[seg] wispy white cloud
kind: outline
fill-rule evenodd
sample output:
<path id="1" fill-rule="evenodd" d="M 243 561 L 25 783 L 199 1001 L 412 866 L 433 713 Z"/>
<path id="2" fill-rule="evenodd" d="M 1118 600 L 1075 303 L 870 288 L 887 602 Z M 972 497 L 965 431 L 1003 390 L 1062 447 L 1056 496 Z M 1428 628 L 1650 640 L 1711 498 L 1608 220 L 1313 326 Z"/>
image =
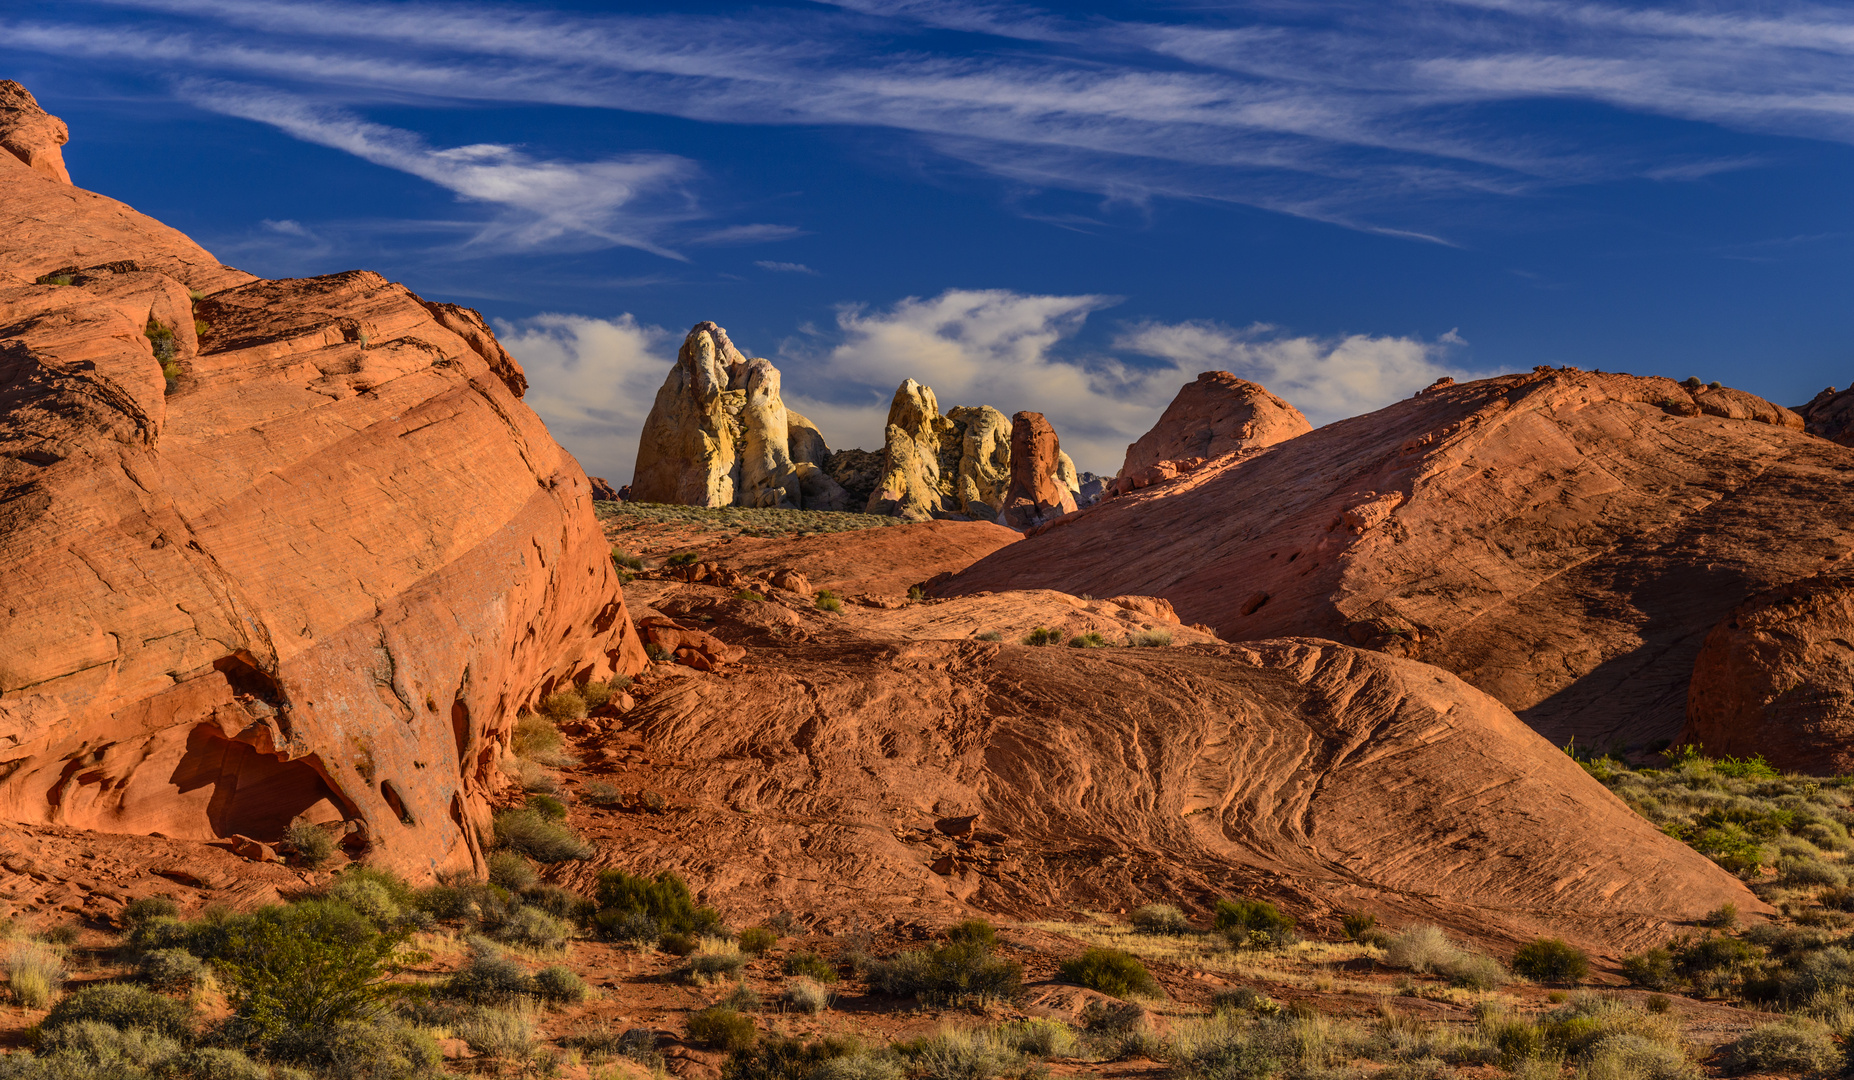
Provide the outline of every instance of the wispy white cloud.
<path id="1" fill-rule="evenodd" d="M 776 224 L 741 224 L 711 230 L 700 234 L 692 239 L 692 243 L 716 246 L 734 246 L 781 241 L 807 235 L 807 231 L 795 226 Z"/>
<path id="2" fill-rule="evenodd" d="M 1421 5 L 1253 4 L 1170 22 L 1159 12 L 1118 20 L 1014 3 L 935 0 L 838 0 L 835 8 L 751 8 L 696 14 L 582 14 L 485 4 L 366 4 L 336 0 L 72 0 L 71 11 L 110 7 L 130 13 L 106 25 L 0 19 L 9 45 L 152 68 L 290 82 L 303 93 L 359 105 L 371 100 L 536 102 L 658 113 L 726 123 L 836 125 L 891 129 L 1011 181 L 1139 200 L 1153 195 L 1234 201 L 1396 235 L 1447 239 L 1435 201 L 1534 194 L 1551 186 L 1634 175 L 1673 182 L 1748 165 L 1744 153 L 1708 158 L 1568 126 L 1550 134 L 1489 115 L 1487 107 L 1555 97 L 1754 131 L 1854 142 L 1854 9 L 1783 0 L 1671 3 L 1652 8 L 1609 0 L 1439 0 Z M 469 167 L 497 166 L 504 177 L 556 163 L 446 160 L 428 147 L 409 158 L 465 187 Z M 304 136 L 356 141 L 321 124 L 295 124 Z"/>
<path id="3" fill-rule="evenodd" d="M 779 273 L 790 273 L 817 276 L 819 272 L 802 263 L 762 260 L 756 261 L 755 265 L 769 271 Z"/>
<path id="4" fill-rule="evenodd" d="M 487 143 L 436 149 L 415 133 L 381 125 L 286 94 L 241 85 L 196 81 L 182 84 L 184 97 L 202 108 L 271 125 L 299 139 L 342 150 L 372 163 L 415 175 L 455 193 L 460 198 L 506 211 L 484 226 L 477 240 L 529 248 L 571 235 L 681 258 L 651 237 L 669 221 L 694 216 L 693 202 L 682 187 L 697 171 L 693 162 L 670 154 L 638 154 L 581 162 L 538 160 L 512 146 Z"/>
<path id="5" fill-rule="evenodd" d="M 496 323 L 498 337 L 525 369 L 531 386 L 524 400 L 544 419 L 551 434 L 579 460 L 586 471 L 620 486 L 631 482 L 639 438 L 656 392 L 674 363 L 678 338 L 662 328 L 639 323 L 630 313 L 609 319 L 567 314 L 544 314 L 534 318 Z"/>

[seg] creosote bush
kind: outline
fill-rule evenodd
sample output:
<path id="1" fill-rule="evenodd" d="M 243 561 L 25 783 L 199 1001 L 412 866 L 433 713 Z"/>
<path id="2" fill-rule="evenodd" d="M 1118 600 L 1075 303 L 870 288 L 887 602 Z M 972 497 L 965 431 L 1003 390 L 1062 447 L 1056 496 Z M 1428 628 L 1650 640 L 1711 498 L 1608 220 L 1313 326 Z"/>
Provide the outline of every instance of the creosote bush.
<path id="1" fill-rule="evenodd" d="M 752 1019 L 732 1009 L 722 1008 L 710 1008 L 692 1014 L 687 1023 L 688 1035 L 692 1040 L 734 1053 L 750 1049 L 757 1040 L 758 1032 Z"/>
<path id="2" fill-rule="evenodd" d="M 834 984 L 840 979 L 834 966 L 820 954 L 814 951 L 800 951 L 789 954 L 785 959 L 783 965 L 786 975 L 807 977 L 827 985 Z"/>
<path id="3" fill-rule="evenodd" d="M 722 1080 L 809 1080 L 819 1075 L 819 1070 L 828 1064 L 857 1054 L 861 1047 L 852 1040 L 833 1037 L 810 1043 L 781 1036 L 771 1036 L 752 1045 L 735 1050 L 722 1068 Z"/>
<path id="4" fill-rule="evenodd" d="M 760 926 L 744 929 L 739 933 L 736 944 L 740 951 L 751 956 L 759 956 L 771 950 L 778 942 L 778 934 L 769 927 Z"/>
<path id="5" fill-rule="evenodd" d="M 1188 933 L 1192 930 L 1190 922 L 1178 907 L 1167 904 L 1148 904 L 1133 910 L 1130 919 L 1131 926 L 1139 933 L 1153 935 L 1178 935 Z"/>
<path id="6" fill-rule="evenodd" d="M 1238 898 L 1218 900 L 1213 913 L 1213 928 L 1222 933 L 1235 945 L 1246 945 L 1256 940 L 1252 935 L 1261 935 L 1264 941 L 1278 945 L 1290 944 L 1294 939 L 1293 932 L 1297 922 L 1267 901 Z"/>
<path id="7" fill-rule="evenodd" d="M 831 999 L 831 992 L 820 981 L 804 976 L 799 976 L 790 980 L 785 986 L 783 996 L 785 1002 L 798 1011 L 809 1014 L 816 1014 L 826 1010 Z"/>
<path id="8" fill-rule="evenodd" d="M 1070 647 L 1079 648 L 1099 648 L 1108 647 L 1109 643 L 1103 635 L 1097 632 L 1090 631 L 1072 637 L 1069 642 Z"/>
<path id="9" fill-rule="evenodd" d="M 1160 647 L 1169 646 L 1173 639 L 1170 631 L 1161 629 L 1155 629 L 1142 632 L 1131 636 L 1128 643 L 1130 647 Z"/>
<path id="10" fill-rule="evenodd" d="M 1060 629 L 1054 629 L 1039 626 L 1032 629 L 1021 640 L 1023 645 L 1036 646 L 1042 646 L 1058 644 L 1063 640 L 1064 634 Z"/>
<path id="11" fill-rule="evenodd" d="M 1842 1064 L 1842 1052 L 1829 1029 L 1819 1022 L 1802 1017 L 1787 1017 L 1781 1021 L 1756 1028 L 1729 1046 L 1726 1053 L 1727 1068 L 1734 1073 L 1772 1073 L 1795 1074 L 1823 1073 L 1839 1069 Z"/>
<path id="12" fill-rule="evenodd" d="M 819 590 L 815 598 L 815 605 L 820 610 L 831 612 L 840 612 L 842 607 L 841 599 L 833 592 L 829 590 Z"/>
<path id="13" fill-rule="evenodd" d="M 299 820 L 292 823 L 286 831 L 282 845 L 293 860 L 311 869 L 319 868 L 333 856 L 336 845 L 333 837 L 321 827 L 306 821 Z"/>
<path id="14" fill-rule="evenodd" d="M 647 938 L 654 941 L 661 933 L 711 934 L 720 932 L 722 923 L 718 912 L 711 908 L 697 906 L 685 881 L 673 872 L 664 871 L 650 879 L 615 869 L 600 872 L 596 894 L 597 914 L 594 921 L 606 936 L 627 940 L 637 940 L 620 931 L 641 931 L 644 919 L 653 927 Z"/>
<path id="15" fill-rule="evenodd" d="M 8 992 L 14 1002 L 25 1008 L 42 1009 L 49 1007 L 64 983 L 67 973 L 60 949 L 46 943 L 28 940 L 15 943 L 8 948 L 4 961 L 0 961 L 0 968 L 6 975 Z"/>
<path id="16" fill-rule="evenodd" d="M 592 848 L 566 827 L 533 810 L 524 808 L 498 811 L 493 818 L 494 839 L 498 846 L 543 863 L 555 863 L 591 858 Z"/>
<path id="17" fill-rule="evenodd" d="M 1162 990 L 1138 958 L 1127 952 L 1103 947 L 1095 947 L 1087 950 L 1080 956 L 1064 962 L 1058 971 L 1063 980 L 1116 997 L 1152 997 L 1162 995 Z"/>
<path id="18" fill-rule="evenodd" d="M 58 1001 L 40 1026 L 43 1032 L 52 1032 L 69 1025 L 91 1022 L 121 1029 L 142 1029 L 174 1040 L 185 1040 L 191 1036 L 195 1023 L 193 1008 L 190 1004 L 143 987 L 125 983 L 104 983 L 79 989 Z"/>
<path id="19" fill-rule="evenodd" d="M 1513 971 L 1525 978 L 1542 983 L 1571 984 L 1580 982 L 1590 974 L 1588 955 L 1558 938 L 1538 938 L 1522 946 L 1515 952 L 1512 963 Z"/>
<path id="20" fill-rule="evenodd" d="M 934 948 L 901 952 L 868 964 L 869 985 L 883 993 L 914 997 L 932 1004 L 952 1004 L 969 1001 L 981 1002 L 1013 999 L 1022 988 L 1022 965 L 993 954 L 991 946 L 976 942 L 951 942 Z"/>

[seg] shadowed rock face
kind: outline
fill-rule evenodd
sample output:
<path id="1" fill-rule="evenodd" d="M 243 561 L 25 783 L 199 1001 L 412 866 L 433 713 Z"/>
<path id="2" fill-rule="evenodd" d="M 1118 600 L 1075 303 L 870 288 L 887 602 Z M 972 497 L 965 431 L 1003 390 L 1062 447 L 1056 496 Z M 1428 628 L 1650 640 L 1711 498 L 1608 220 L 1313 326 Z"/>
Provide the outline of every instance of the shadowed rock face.
<path id="1" fill-rule="evenodd" d="M 1247 449 L 1272 445 L 1311 431 L 1313 425 L 1295 408 L 1257 384 L 1222 371 L 1209 371 L 1183 387 L 1151 430 L 1130 446 L 1118 476 L 1131 476 L 1162 461 L 1179 461 L 1194 458 L 1209 459 Z"/>
<path id="2" fill-rule="evenodd" d="M 0 605 L 0 818 L 198 840 L 239 835 L 273 841 L 294 818 L 340 824 L 383 865 L 410 874 L 473 865 L 516 710 L 569 678 L 637 670 L 644 664 L 580 470 L 520 399 L 521 373 L 472 310 L 428 303 L 371 272 L 266 282 L 224 267 L 178 232 L 0 153 Z M 71 262 L 62 285 L 30 282 Z"/>
<path id="3" fill-rule="evenodd" d="M 1011 486 L 1005 497 L 1000 523 L 1021 530 L 1030 529 L 1076 510 L 1073 489 L 1057 475 L 1066 456 L 1061 454 L 1056 433 L 1042 414 L 1028 411 L 1015 414 L 1012 420 Z M 1073 477 L 1073 466 L 1070 462 L 1068 472 Z"/>
<path id="4" fill-rule="evenodd" d="M 1274 446 L 1225 456 L 1189 473 L 1058 521 L 1042 533 L 991 555 L 936 591 L 943 595 L 1009 588 L 1054 588 L 1073 593 L 1163 595 L 1186 622 L 1209 624 L 1227 641 L 1310 634 L 1419 658 L 1454 672 L 1504 702 L 1554 742 L 1643 744 L 1677 735 L 1686 715 L 1688 682 L 1704 636 L 1747 595 L 1819 572 L 1854 548 L 1854 451 L 1804 433 L 1767 401 L 1740 420 L 1719 414 L 1740 395 L 1692 391 L 1670 380 L 1548 369 L 1431 390 L 1375 413 L 1332 424 Z"/>
<path id="5" fill-rule="evenodd" d="M 756 663 L 728 679 L 691 675 L 656 689 L 626 722 L 668 766 L 658 779 L 685 810 L 677 827 L 610 856 L 631 869 L 670 865 L 704 883 L 704 898 L 736 910 L 841 912 L 844 884 L 853 882 L 859 910 L 885 911 L 958 901 L 1009 917 L 1035 917 L 1051 910 L 1128 908 L 1160 896 L 1198 907 L 1235 893 L 1273 897 L 1309 921 L 1363 908 L 1395 923 L 1426 919 L 1500 946 L 1548 932 L 1606 951 L 1661 942 L 1674 926 L 1726 902 L 1766 910 L 1736 879 L 1644 821 L 1490 697 L 1429 666 L 1320 640 L 1160 649 L 1037 648 L 969 640 L 978 628 L 1068 624 L 1051 611 L 1081 602 L 1051 593 L 1009 592 L 886 611 L 858 610 L 824 630 L 773 604 L 752 605 L 750 617 L 787 623 L 775 633 L 715 625 L 755 640 Z M 663 611 L 721 610 L 695 586 L 672 587 L 650 601 Z M 940 834 L 964 828 L 958 844 Z"/>
<path id="6" fill-rule="evenodd" d="M 779 372 L 769 360 L 744 358 L 719 325 L 703 321 L 690 330 L 645 422 L 631 490 L 637 501 L 700 506 L 835 510 L 850 509 L 847 494 L 823 469 L 829 450 L 814 424 L 784 407 Z"/>
<path id="7" fill-rule="evenodd" d="M 1796 410 L 1804 422 L 1806 431 L 1843 445 L 1854 445 L 1854 388 L 1838 391 L 1832 386 L 1818 393 L 1810 402 Z"/>
<path id="8" fill-rule="evenodd" d="M 1841 569 L 1793 582 L 1746 599 L 1708 634 L 1696 662 L 1688 697 L 1687 721 L 1679 741 L 1701 744 L 1709 755 L 1763 756 L 1778 768 L 1820 775 L 1846 775 L 1854 771 L 1854 573 Z"/>

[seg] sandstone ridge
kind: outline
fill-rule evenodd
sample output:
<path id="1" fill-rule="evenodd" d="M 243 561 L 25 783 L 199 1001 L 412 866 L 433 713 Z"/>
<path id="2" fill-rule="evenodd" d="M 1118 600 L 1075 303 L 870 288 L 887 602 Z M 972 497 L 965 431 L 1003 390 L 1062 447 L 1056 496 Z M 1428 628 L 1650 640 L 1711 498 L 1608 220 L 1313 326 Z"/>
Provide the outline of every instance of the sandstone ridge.
<path id="1" fill-rule="evenodd" d="M 523 375 L 473 310 L 428 302 L 368 271 L 268 282 L 226 267 L 179 233 L 108 198 L 70 186 L 39 151 L 63 127 L 7 85 L 0 120 L 0 326 L 0 692 L 0 816 L 19 822 L 200 841 L 273 842 L 293 820 L 320 823 L 378 864 L 415 876 L 476 865 L 516 711 L 567 680 L 640 669 L 644 661 L 580 469 L 521 400 Z"/>
<path id="2" fill-rule="evenodd" d="M 1012 587 L 1164 596 L 1186 621 L 1207 623 L 1228 640 L 1313 635 L 1425 660 L 1492 694 L 1555 742 L 1643 745 L 1677 736 L 1687 712 L 1688 686 L 1704 638 L 1740 601 L 1763 589 L 1816 574 L 1854 551 L 1854 515 L 1823 507 L 1854 507 L 1854 451 L 1805 433 L 1797 414 L 1740 391 L 1572 369 L 1540 371 L 1430 389 L 1412 399 L 1268 446 L 1197 463 L 1167 480 L 1064 519 L 986 558 L 937 590 L 947 595 Z"/>

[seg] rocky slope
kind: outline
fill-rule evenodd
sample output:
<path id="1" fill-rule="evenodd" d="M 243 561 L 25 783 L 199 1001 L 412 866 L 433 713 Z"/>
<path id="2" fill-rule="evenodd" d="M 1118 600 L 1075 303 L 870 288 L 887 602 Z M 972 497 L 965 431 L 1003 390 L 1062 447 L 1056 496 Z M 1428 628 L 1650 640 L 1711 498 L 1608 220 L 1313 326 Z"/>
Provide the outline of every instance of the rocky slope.
<path id="1" fill-rule="evenodd" d="M 1149 431 L 1129 447 L 1118 477 L 1132 477 L 1163 461 L 1214 458 L 1247 449 L 1271 445 L 1306 433 L 1313 427 L 1300 411 L 1257 384 L 1222 371 L 1202 372 L 1194 382 L 1185 385 Z"/>
<path id="2" fill-rule="evenodd" d="M 1663 379 L 1542 368 L 1530 374 L 1432 388 L 1413 399 L 1267 447 L 1246 450 L 1069 517 L 983 560 L 938 590 L 947 595 L 1008 588 L 1055 588 L 1074 593 L 1140 593 L 1167 597 L 1186 622 L 1204 622 L 1232 641 L 1307 634 L 1425 660 L 1494 695 L 1554 742 L 1646 744 L 1678 735 L 1686 712 L 1689 680 L 1704 637 L 1742 600 L 1770 586 L 1812 576 L 1854 550 L 1854 515 L 1824 508 L 1854 506 L 1854 451 L 1806 434 L 1796 414 L 1734 389 L 1691 388 Z"/>
<path id="3" fill-rule="evenodd" d="M 1764 910 L 1737 880 L 1638 817 L 1493 699 L 1434 667 L 1331 642 L 1307 640 L 1160 648 L 1082 649 L 1017 645 L 1022 627 L 1061 617 L 1120 619 L 1133 598 L 1089 605 L 1054 593 L 999 593 L 894 608 L 853 606 L 831 615 L 785 592 L 758 603 L 708 585 L 643 580 L 630 587 L 634 603 L 740 644 L 745 661 L 716 675 L 662 666 L 640 688 L 641 705 L 612 724 L 611 739 L 635 738 L 648 775 L 627 767 L 626 780 L 663 790 L 677 808 L 679 827 L 636 838 L 610 857 L 624 867 L 679 866 L 707 885 L 707 899 L 747 913 L 807 912 L 839 922 L 958 903 L 1012 918 L 1119 909 L 1161 899 L 1200 908 L 1231 892 L 1274 897 L 1322 927 L 1341 909 L 1367 909 L 1394 923 L 1431 919 L 1479 941 L 1504 944 L 1549 932 L 1607 951 L 1661 940 L 1671 927 L 1726 902 Z M 985 630 L 1006 630 L 1000 643 L 977 639 Z"/>
<path id="4" fill-rule="evenodd" d="M 64 180 L 45 144 L 63 128 L 12 84 L 0 91 L 0 308 L 0 718 L 0 815 L 9 820 L 200 841 L 239 837 L 273 842 L 295 818 L 324 823 L 383 864 L 413 875 L 479 864 L 478 845 L 516 709 L 565 680 L 638 669 L 643 662 L 581 471 L 521 400 L 522 374 L 473 311 L 426 301 L 368 271 L 291 281 L 263 281 L 225 266 L 176 231 Z"/>

